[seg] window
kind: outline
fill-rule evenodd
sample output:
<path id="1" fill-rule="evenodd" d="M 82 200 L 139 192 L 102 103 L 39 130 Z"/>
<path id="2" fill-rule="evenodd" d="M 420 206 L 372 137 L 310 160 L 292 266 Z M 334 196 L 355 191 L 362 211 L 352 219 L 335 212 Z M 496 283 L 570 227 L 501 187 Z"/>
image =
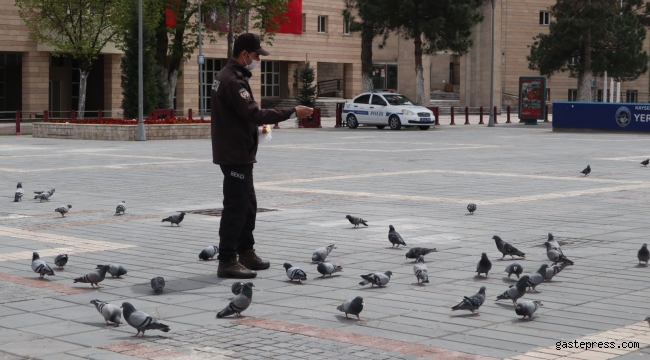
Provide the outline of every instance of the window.
<path id="1" fill-rule="evenodd" d="M 638 91 L 636 90 L 627 90 L 626 93 L 626 102 L 629 103 L 634 103 L 638 102 Z"/>
<path id="2" fill-rule="evenodd" d="M 546 102 L 550 101 L 551 97 L 550 99 L 551 93 L 551 89 L 547 88 L 546 91 L 546 97 L 545 101 L 548 101 Z"/>
<path id="3" fill-rule="evenodd" d="M 388 95 L 384 95 L 385 99 L 387 100 L 389 104 L 394 106 L 407 105 L 414 105 L 414 104 L 410 99 L 403 95 L 395 94 L 393 94 Z"/>
<path id="4" fill-rule="evenodd" d="M 540 11 L 539 16 L 539 24 L 542 25 L 549 25 L 550 23 L 550 13 L 547 11 Z"/>
<path id="5" fill-rule="evenodd" d="M 372 99 L 371 104 L 376 105 L 383 106 L 387 106 L 387 104 L 381 96 L 376 94 L 372 96 Z"/>
<path id="6" fill-rule="evenodd" d="M 370 99 L 371 94 L 364 94 L 354 99 L 354 103 L 363 104 L 368 104 Z"/>
<path id="7" fill-rule="evenodd" d="M 349 35 L 350 33 L 350 20 L 348 19 L 344 19 L 343 26 L 343 34 L 345 35 Z"/>
<path id="8" fill-rule="evenodd" d="M 568 101 L 577 101 L 577 89 L 569 89 L 568 92 Z"/>
<path id="9" fill-rule="evenodd" d="M 222 68 L 222 60 L 214 58 L 205 58 L 205 63 L 203 66 L 202 72 L 204 77 L 203 82 L 204 89 L 203 96 L 204 101 L 199 108 L 203 108 L 205 106 L 204 112 L 211 112 L 211 90 L 215 79 L 217 75 Z"/>
<path id="10" fill-rule="evenodd" d="M 262 61 L 261 66 L 261 97 L 280 97 L 280 61 Z"/>
<path id="11" fill-rule="evenodd" d="M 307 25 L 306 19 L 306 15 L 304 12 L 302 15 L 302 33 L 306 33 L 306 23 Z"/>
<path id="12" fill-rule="evenodd" d="M 575 56 L 573 58 L 572 56 L 570 60 L 569 61 L 569 65 L 573 65 L 574 66 L 579 64 L 579 57 Z"/>
<path id="13" fill-rule="evenodd" d="M 80 85 L 80 72 L 78 60 L 72 59 L 71 80 L 71 109 L 77 111 L 79 103 Z"/>
<path id="14" fill-rule="evenodd" d="M 318 16 L 318 33 L 327 33 L 327 16 Z"/>

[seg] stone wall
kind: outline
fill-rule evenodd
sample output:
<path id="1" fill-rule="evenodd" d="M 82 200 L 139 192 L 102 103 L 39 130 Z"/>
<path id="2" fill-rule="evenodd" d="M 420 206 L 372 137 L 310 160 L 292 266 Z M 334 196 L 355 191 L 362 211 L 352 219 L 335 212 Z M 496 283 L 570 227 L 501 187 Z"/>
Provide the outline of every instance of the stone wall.
<path id="1" fill-rule="evenodd" d="M 49 123 L 33 123 L 33 137 L 40 138 L 74 139 L 89 140 L 128 141 L 135 141 L 137 125 L 106 125 L 84 124 Z M 207 139 L 211 138 L 211 124 L 207 123 L 201 124 L 184 124 L 162 125 L 145 125 L 145 131 L 147 140 L 202 139 Z"/>

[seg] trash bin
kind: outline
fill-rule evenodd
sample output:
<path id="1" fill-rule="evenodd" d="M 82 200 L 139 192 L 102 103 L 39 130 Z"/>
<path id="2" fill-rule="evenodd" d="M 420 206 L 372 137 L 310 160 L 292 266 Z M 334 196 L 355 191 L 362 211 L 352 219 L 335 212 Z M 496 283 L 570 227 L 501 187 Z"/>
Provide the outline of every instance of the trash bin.
<path id="1" fill-rule="evenodd" d="M 321 108 L 315 107 L 313 110 L 313 114 L 310 118 L 301 119 L 303 128 L 322 128 L 321 123 Z"/>

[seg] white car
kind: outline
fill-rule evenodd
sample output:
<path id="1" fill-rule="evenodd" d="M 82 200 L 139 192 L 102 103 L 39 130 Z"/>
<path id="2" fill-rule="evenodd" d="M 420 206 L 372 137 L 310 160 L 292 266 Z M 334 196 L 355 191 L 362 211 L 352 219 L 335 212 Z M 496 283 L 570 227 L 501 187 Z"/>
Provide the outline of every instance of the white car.
<path id="1" fill-rule="evenodd" d="M 434 123 L 434 116 L 431 110 L 421 106 L 416 105 L 404 95 L 388 92 L 374 92 L 360 94 L 352 100 L 346 103 L 342 111 L 342 116 L 347 122 L 347 126 L 351 129 L 357 128 L 360 124 L 367 125 L 375 125 L 378 129 L 382 129 L 387 125 L 394 130 L 398 130 L 403 126 L 417 126 L 423 130 L 429 129 Z"/>

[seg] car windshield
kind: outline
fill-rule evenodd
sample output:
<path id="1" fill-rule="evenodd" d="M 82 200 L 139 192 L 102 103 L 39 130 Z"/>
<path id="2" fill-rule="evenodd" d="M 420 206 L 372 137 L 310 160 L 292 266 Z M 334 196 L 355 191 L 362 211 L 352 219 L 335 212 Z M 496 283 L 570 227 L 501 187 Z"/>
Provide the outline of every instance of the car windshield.
<path id="1" fill-rule="evenodd" d="M 401 105 L 414 105 L 414 104 L 410 99 L 403 95 L 397 94 L 391 94 L 389 95 L 383 95 L 384 97 L 390 105 L 398 106 Z"/>

